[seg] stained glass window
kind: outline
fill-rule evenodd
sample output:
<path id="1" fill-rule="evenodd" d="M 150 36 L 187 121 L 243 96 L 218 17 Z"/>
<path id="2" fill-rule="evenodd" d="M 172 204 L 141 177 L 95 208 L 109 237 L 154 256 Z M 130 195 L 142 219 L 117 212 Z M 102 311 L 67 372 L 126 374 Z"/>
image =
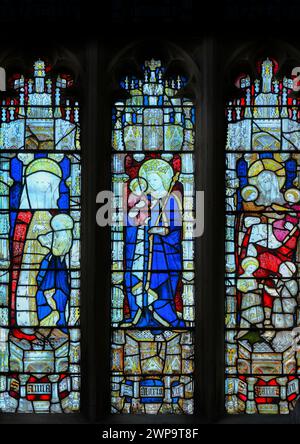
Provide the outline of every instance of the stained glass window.
<path id="1" fill-rule="evenodd" d="M 184 77 L 166 78 L 164 69 L 160 61 L 145 61 L 143 68 L 144 78 L 127 77 L 120 83 L 128 95 L 128 99 L 117 102 L 113 108 L 112 163 L 114 206 L 112 233 L 112 290 L 111 313 L 112 332 L 111 347 L 112 413 L 153 414 L 171 413 L 178 414 L 193 414 L 193 334 L 195 313 L 194 308 L 194 251 L 192 218 L 194 207 L 194 129 L 195 111 L 192 102 L 180 94 L 187 81 Z"/>
<path id="2" fill-rule="evenodd" d="M 292 95 L 293 81 L 287 78 L 277 78 L 278 65 L 275 60 L 268 59 L 258 62 L 258 78 L 254 81 L 244 74 L 238 81 L 241 91 L 240 98 L 229 102 L 227 109 L 228 128 L 226 154 L 226 366 L 226 408 L 228 413 L 288 414 L 292 410 L 299 391 L 299 364 L 298 327 L 300 323 L 299 294 L 300 251 L 299 246 L 300 188 L 300 124 L 299 99 Z"/>
<path id="3" fill-rule="evenodd" d="M 73 81 L 68 75 L 51 76 L 51 67 L 41 60 L 34 62 L 33 75 L 28 78 L 18 74 L 11 79 L 11 87 L 15 89 L 15 94 L 2 101 L 0 113 L 0 334 L 0 412 L 11 413 L 68 413 L 79 410 L 80 376 L 80 340 L 79 317 L 80 267 L 80 169 L 79 112 L 78 103 L 66 94 Z"/>

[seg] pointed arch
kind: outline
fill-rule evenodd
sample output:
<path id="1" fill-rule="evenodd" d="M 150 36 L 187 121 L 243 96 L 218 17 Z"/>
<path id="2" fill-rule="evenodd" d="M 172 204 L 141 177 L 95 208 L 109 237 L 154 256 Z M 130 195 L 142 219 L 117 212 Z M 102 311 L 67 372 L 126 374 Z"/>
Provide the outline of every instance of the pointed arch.
<path id="1" fill-rule="evenodd" d="M 117 209 L 115 223 L 112 229 L 112 300 L 111 304 L 112 348 L 112 412 L 134 414 L 193 414 L 194 333 L 195 319 L 194 284 L 194 246 L 191 217 L 195 190 L 194 167 L 195 109 L 192 99 L 184 95 L 191 83 L 190 78 L 175 71 L 183 61 L 171 60 L 172 51 L 161 46 L 159 54 L 163 53 L 168 61 L 167 69 L 161 60 L 151 58 L 140 64 L 138 54 L 148 54 L 143 44 L 134 54 L 131 49 L 121 58 L 125 74 L 114 79 L 120 83 L 118 88 L 123 91 L 113 108 L 112 141 L 112 174 L 113 188 Z M 111 70 L 121 73 L 113 62 Z M 125 201 L 129 212 L 122 210 Z"/>
<path id="2" fill-rule="evenodd" d="M 291 68 L 299 57 L 298 51 L 280 43 L 272 42 L 272 47 L 267 43 L 258 50 L 253 48 L 245 50 L 240 75 L 231 63 L 234 84 L 239 90 L 227 104 L 226 187 L 226 272 L 225 277 L 226 297 L 225 338 L 226 408 L 228 413 L 265 414 L 286 414 L 292 411 L 299 394 L 298 355 L 295 339 L 299 325 L 298 294 L 299 256 L 298 225 L 300 193 L 298 180 L 300 139 L 299 100 L 291 74 Z"/>
<path id="3" fill-rule="evenodd" d="M 81 214 L 81 160 L 79 104 L 72 91 L 73 79 L 69 72 L 62 69 L 56 75 L 49 61 L 56 58 L 35 59 L 30 70 L 24 59 L 15 54 L 6 53 L 0 60 L 9 72 L 7 93 L 2 96 L 0 131 L 0 174 L 1 180 L 0 199 L 1 203 L 0 214 L 1 239 L 0 322 L 1 351 L 0 364 L 0 411 L 4 413 L 67 413 L 78 412 L 80 407 L 80 286 Z M 14 70 L 14 66 L 24 66 L 19 70 Z"/>

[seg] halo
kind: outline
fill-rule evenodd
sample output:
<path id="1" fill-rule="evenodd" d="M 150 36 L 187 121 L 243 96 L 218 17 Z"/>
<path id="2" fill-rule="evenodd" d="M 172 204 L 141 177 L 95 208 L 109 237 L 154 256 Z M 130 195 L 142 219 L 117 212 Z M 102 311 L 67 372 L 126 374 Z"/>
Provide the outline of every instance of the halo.
<path id="1" fill-rule="evenodd" d="M 129 185 L 130 190 L 136 195 L 139 196 L 141 195 L 147 190 L 148 186 L 146 179 L 143 178 L 143 177 L 140 177 L 132 179 Z"/>
<path id="2" fill-rule="evenodd" d="M 284 186 L 285 180 L 285 169 L 283 165 L 273 159 L 265 158 L 266 159 L 261 159 L 254 162 L 251 166 L 248 173 L 249 183 L 252 185 L 256 185 L 258 176 L 262 171 L 271 171 L 275 173 L 278 179 L 280 190 Z"/>
<path id="3" fill-rule="evenodd" d="M 252 185 L 246 185 L 241 191 L 241 195 L 244 201 L 249 202 L 255 201 L 257 199 L 258 195 L 258 191 L 256 187 Z"/>
<path id="4" fill-rule="evenodd" d="M 173 169 L 169 163 L 164 160 L 160 159 L 150 159 L 143 163 L 139 171 L 139 177 L 146 178 L 148 173 L 152 172 L 157 173 L 161 173 L 164 178 L 168 181 L 171 181 L 174 174 L 174 173 Z"/>
<path id="5" fill-rule="evenodd" d="M 290 188 L 284 193 L 284 197 L 287 202 L 292 203 L 296 203 L 300 201 L 300 192 L 298 189 L 294 188 Z"/>
<path id="6" fill-rule="evenodd" d="M 63 174 L 61 169 L 59 165 L 53 160 L 48 158 L 40 158 L 33 161 L 27 166 L 25 174 L 27 178 L 29 176 L 32 174 L 42 172 L 50 173 L 56 176 L 61 179 Z"/>
<path id="7" fill-rule="evenodd" d="M 251 265 L 254 265 L 256 268 L 257 270 L 259 267 L 259 262 L 257 258 L 249 256 L 249 257 L 244 258 L 241 263 L 241 265 L 244 271 Z"/>

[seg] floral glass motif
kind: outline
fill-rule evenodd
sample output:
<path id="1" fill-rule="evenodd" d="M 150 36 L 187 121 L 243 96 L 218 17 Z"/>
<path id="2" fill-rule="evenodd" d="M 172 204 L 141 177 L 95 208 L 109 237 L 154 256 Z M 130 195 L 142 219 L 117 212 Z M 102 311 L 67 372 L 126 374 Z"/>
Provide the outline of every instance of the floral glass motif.
<path id="1" fill-rule="evenodd" d="M 20 75 L 14 76 L 11 83 L 16 92 L 14 97 L 3 100 L 0 111 L 1 120 L 0 131 L 0 412 L 11 413 L 68 413 L 78 411 L 80 406 L 80 339 L 79 316 L 80 280 L 80 194 L 81 168 L 79 130 L 79 104 L 67 98 L 67 88 L 72 85 L 72 80 L 66 75 L 51 78 L 51 70 L 41 59 L 34 63 L 33 78 L 25 78 Z"/>
<path id="2" fill-rule="evenodd" d="M 248 76 L 240 77 L 240 86 L 244 93 L 242 98 L 229 102 L 227 109 L 228 131 L 226 154 L 226 305 L 226 408 L 228 413 L 288 414 L 293 408 L 299 393 L 299 372 L 300 358 L 298 340 L 300 322 L 299 293 L 300 250 L 299 246 L 300 196 L 300 153 L 300 121 L 299 100 L 292 97 L 293 80 L 285 78 L 281 80 L 276 78 L 278 66 L 274 60 L 267 59 L 258 64 L 260 79 L 252 81 Z"/>
<path id="3" fill-rule="evenodd" d="M 144 79 L 126 78 L 120 84 L 128 92 L 128 99 L 116 103 L 113 110 L 112 159 L 112 185 L 115 199 L 114 206 L 112 234 L 112 298 L 111 307 L 112 341 L 111 373 L 112 387 L 112 413 L 153 414 L 169 413 L 180 414 L 193 414 L 193 383 L 194 275 L 193 211 L 194 207 L 194 107 L 190 100 L 181 97 L 178 93 L 185 85 L 185 78 L 166 79 L 160 61 L 150 60 L 143 65 Z"/>

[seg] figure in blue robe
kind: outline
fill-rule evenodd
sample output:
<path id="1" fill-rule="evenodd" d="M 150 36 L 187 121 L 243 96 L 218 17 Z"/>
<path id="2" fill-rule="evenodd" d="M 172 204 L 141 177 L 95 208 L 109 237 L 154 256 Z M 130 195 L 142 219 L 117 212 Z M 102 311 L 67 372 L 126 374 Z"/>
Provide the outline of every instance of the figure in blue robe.
<path id="1" fill-rule="evenodd" d="M 160 326 L 171 327 L 184 327 L 186 323 L 177 315 L 175 303 L 175 296 L 181 280 L 182 260 L 182 226 L 178 221 L 181 216 L 181 208 L 180 203 L 173 195 L 167 196 L 167 201 L 162 204 L 162 200 L 158 199 L 152 210 L 150 219 L 146 226 L 130 226 L 130 220 L 126 229 L 125 241 L 126 261 L 125 283 L 126 293 L 131 316 L 124 320 L 124 324 L 132 324 L 138 327 L 156 327 Z M 164 208 L 164 213 L 168 215 L 168 222 L 162 217 L 157 225 L 158 215 L 163 204 Z M 149 201 L 154 198 L 148 195 Z"/>

